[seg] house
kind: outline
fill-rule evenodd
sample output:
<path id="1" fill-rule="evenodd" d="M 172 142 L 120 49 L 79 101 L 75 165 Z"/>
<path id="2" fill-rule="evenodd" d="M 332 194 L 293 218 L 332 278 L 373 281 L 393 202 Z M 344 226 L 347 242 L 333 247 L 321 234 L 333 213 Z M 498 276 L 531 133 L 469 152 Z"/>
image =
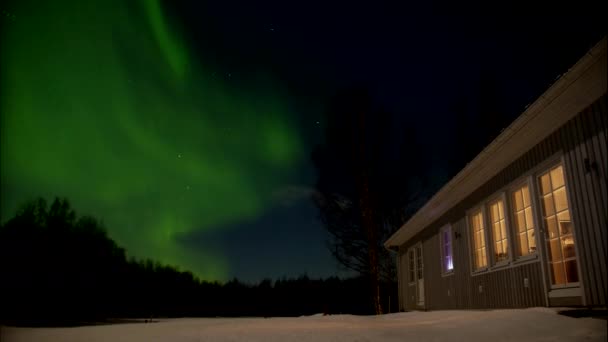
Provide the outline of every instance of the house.
<path id="1" fill-rule="evenodd" d="M 607 254 L 608 214 L 607 183 L 608 176 L 607 135 L 608 110 L 607 97 L 607 42 L 605 37 L 559 79 L 476 157 L 440 190 L 385 242 L 385 247 L 397 252 L 399 302 L 401 310 L 471 309 L 543 306 L 607 306 Z"/>

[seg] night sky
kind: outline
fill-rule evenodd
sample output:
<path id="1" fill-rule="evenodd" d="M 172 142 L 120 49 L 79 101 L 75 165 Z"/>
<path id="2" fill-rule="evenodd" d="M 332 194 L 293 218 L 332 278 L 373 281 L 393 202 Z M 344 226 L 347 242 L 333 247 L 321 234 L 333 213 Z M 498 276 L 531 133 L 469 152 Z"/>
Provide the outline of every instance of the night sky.
<path id="1" fill-rule="evenodd" d="M 110 235 L 134 257 L 159 259 L 210 280 L 242 279 L 255 282 L 265 277 L 345 275 L 326 249 L 326 236 L 311 198 L 318 175 L 311 160 L 311 150 L 324 140 L 325 109 L 331 96 L 353 85 L 369 88 L 374 100 L 391 114 L 392 130 L 386 133 L 397 142 L 405 126 L 415 131 L 416 147 L 430 157 L 425 169 L 438 187 L 451 176 L 445 146 L 450 143 L 450 117 L 455 103 L 474 104 L 482 92 L 480 80 L 491 79 L 500 96 L 502 121 L 508 124 L 605 34 L 600 6 L 581 2 L 567 8 L 523 6 L 492 7 L 481 4 L 422 2 L 397 5 L 375 1 L 332 3 L 325 1 L 290 2 L 226 1 L 17 1 L 1 5 L 0 136 L 0 218 L 4 223 L 25 200 L 39 196 L 66 196 L 79 214 L 90 214 L 103 219 Z M 494 137 L 499 132 L 470 132 Z"/>

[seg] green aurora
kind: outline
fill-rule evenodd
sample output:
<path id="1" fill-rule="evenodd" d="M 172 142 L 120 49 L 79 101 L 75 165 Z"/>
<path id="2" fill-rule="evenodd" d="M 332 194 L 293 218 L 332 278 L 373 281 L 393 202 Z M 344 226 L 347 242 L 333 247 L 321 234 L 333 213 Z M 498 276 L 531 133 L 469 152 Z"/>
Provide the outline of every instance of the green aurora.
<path id="1" fill-rule="evenodd" d="M 118 0 L 56 1 L 19 1 L 2 10 L 13 15 L 12 20 L 2 18 L 0 86 L 2 90 L 0 146 L 1 220 L 6 221 L 22 201 L 38 196 L 50 198 L 56 195 L 68 197 L 79 214 L 90 214 L 103 219 L 111 237 L 127 249 L 130 256 L 151 258 L 189 270 L 205 279 L 225 280 L 230 269 L 222 250 L 199 250 L 179 245 L 178 238 L 194 231 L 218 229 L 227 224 L 255 217 L 275 201 L 273 192 L 287 184 L 303 153 L 298 133 L 290 121 L 286 101 L 279 95 L 278 85 L 265 76 L 257 83 L 236 87 L 225 77 L 212 77 L 214 69 L 204 65 L 204 57 L 189 49 L 188 38 L 157 0 L 127 2 Z"/>

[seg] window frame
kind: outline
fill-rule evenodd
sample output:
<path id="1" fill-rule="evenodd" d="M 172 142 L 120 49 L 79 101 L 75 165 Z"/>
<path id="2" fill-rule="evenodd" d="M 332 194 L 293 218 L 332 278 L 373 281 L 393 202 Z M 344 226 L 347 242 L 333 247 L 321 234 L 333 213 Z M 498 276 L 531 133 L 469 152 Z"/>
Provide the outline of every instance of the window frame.
<path id="1" fill-rule="evenodd" d="M 490 269 L 489 264 L 488 248 L 487 243 L 488 242 L 486 216 L 483 202 L 466 211 L 466 216 L 467 236 L 467 240 L 469 244 L 469 248 L 468 252 L 470 264 L 471 274 L 473 275 L 482 273 L 486 272 Z M 474 258 L 475 251 L 474 234 L 471 218 L 472 215 L 478 213 L 476 212 L 480 212 L 482 216 L 482 221 L 484 225 L 484 235 L 486 246 L 485 244 L 486 263 L 485 267 L 475 268 L 475 256 Z"/>
<path id="2" fill-rule="evenodd" d="M 454 258 L 454 245 L 453 228 L 451 224 L 447 224 L 440 228 L 439 233 L 439 240 L 441 271 L 441 276 L 448 276 L 453 275 L 455 271 Z M 448 231 L 448 235 L 450 238 L 449 245 L 450 243 L 450 248 L 451 256 L 450 254 L 452 265 L 452 270 L 447 270 L 445 266 L 446 255 L 444 255 L 444 248 L 446 244 L 443 237 L 444 237 L 444 231 Z"/>
<path id="3" fill-rule="evenodd" d="M 543 241 L 543 245 L 545 256 L 541 263 L 545 268 L 547 279 L 545 280 L 548 287 L 551 291 L 575 288 L 579 288 L 584 292 L 583 285 L 581 265 L 580 259 L 581 255 L 578 245 L 577 226 L 575 222 L 573 211 L 574 211 L 570 185 L 568 178 L 568 172 L 565 158 L 562 154 L 559 158 L 549 160 L 537 168 L 534 173 L 536 199 L 538 203 L 537 207 L 539 224 L 542 225 Z M 577 272 L 578 282 L 568 282 L 566 278 L 566 283 L 559 285 L 552 284 L 551 279 L 551 270 L 547 264 L 549 263 L 549 249 L 546 247 L 547 241 L 546 233 L 548 228 L 546 227 L 544 214 L 541 201 L 542 193 L 540 179 L 542 175 L 550 173 L 554 169 L 561 166 L 562 168 L 564 183 L 564 189 L 566 198 L 568 202 L 568 209 L 572 225 L 572 234 L 574 241 L 575 258 L 577 265 Z M 562 258 L 562 262 L 565 262 L 565 258 Z M 560 254 L 563 252 L 560 249 Z M 551 191 L 554 192 L 553 188 Z"/>
<path id="4" fill-rule="evenodd" d="M 530 197 L 530 203 L 532 218 L 534 236 L 536 247 L 535 251 L 526 255 L 519 255 L 519 248 L 520 248 L 518 236 L 519 232 L 515 230 L 513 225 L 510 232 L 513 240 L 513 251 L 518 253 L 511 256 L 514 263 L 524 262 L 526 261 L 538 259 L 540 255 L 541 244 L 540 237 L 541 232 L 540 227 L 539 217 L 537 213 L 538 208 L 536 183 L 534 181 L 536 172 L 524 176 L 523 179 L 519 179 L 514 182 L 508 187 L 509 211 L 509 218 L 514 222 L 517 220 L 515 210 L 515 206 L 512 200 L 513 194 L 525 186 L 527 186 Z"/>
<path id="5" fill-rule="evenodd" d="M 416 261 L 414 248 L 410 247 L 407 249 L 407 253 L 408 273 L 408 285 L 412 285 L 412 286 L 416 284 L 416 276 L 415 271 L 416 273 L 416 267 L 415 265 Z M 413 256 L 413 267 L 411 267 L 412 265 L 411 261 L 410 256 Z M 413 278 L 412 276 L 413 273 Z"/>
<path id="6" fill-rule="evenodd" d="M 506 193 L 503 189 L 484 200 L 484 207 L 487 225 L 486 228 L 487 230 L 486 235 L 489 239 L 491 251 L 487 251 L 488 257 L 488 268 L 492 269 L 505 267 L 513 261 L 513 250 L 510 235 L 512 232 L 512 227 L 507 212 L 511 210 L 506 197 Z M 508 255 L 507 259 L 497 262 L 495 259 L 495 242 L 490 212 L 490 206 L 498 201 L 502 201 L 503 205 L 503 217 L 505 224 L 505 239 L 506 237 Z"/>

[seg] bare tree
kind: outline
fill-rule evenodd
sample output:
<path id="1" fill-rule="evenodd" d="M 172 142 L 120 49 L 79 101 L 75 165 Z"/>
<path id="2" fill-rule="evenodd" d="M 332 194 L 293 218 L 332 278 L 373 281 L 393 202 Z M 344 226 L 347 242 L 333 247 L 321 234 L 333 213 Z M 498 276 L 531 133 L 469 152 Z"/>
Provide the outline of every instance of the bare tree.
<path id="1" fill-rule="evenodd" d="M 377 314 L 382 314 L 379 280 L 393 281 L 395 277 L 394 259 L 382 246 L 382 242 L 386 239 L 393 229 L 385 214 L 389 212 L 384 206 L 391 202 L 386 200 L 386 189 L 397 188 L 394 184 L 387 186 L 391 178 L 386 174 L 387 155 L 390 150 L 391 125 L 388 113 L 373 107 L 370 96 L 365 90 L 355 89 L 341 94 L 331 103 L 327 112 L 326 142 L 313 152 L 313 160 L 319 171 L 318 190 L 315 200 L 326 228 L 330 235 L 329 247 L 332 254 L 341 265 L 370 278 L 371 297 L 374 310 Z"/>

